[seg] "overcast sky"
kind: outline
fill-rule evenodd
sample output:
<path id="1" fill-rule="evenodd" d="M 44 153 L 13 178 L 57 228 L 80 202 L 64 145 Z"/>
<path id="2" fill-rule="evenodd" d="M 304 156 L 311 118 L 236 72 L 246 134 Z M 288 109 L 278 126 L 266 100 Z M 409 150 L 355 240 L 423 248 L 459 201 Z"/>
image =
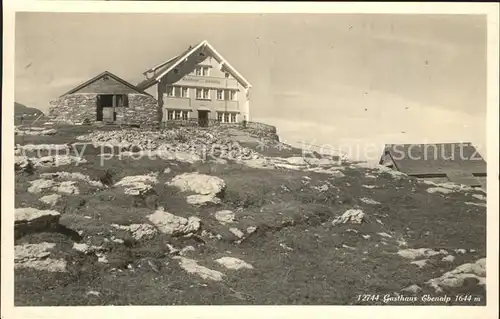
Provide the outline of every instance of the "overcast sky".
<path id="1" fill-rule="evenodd" d="M 107 70 L 135 84 L 144 78 L 141 72 L 206 39 L 242 74 L 253 84 L 251 114 L 253 119 L 277 125 L 282 139 L 292 144 L 301 141 L 317 144 L 348 145 L 373 143 L 470 141 L 485 149 L 486 107 L 486 18 L 482 16 L 436 15 L 230 14 L 133 14 L 60 13 L 18 13 L 16 23 L 15 101 L 46 111 L 50 100 L 103 71 Z"/>

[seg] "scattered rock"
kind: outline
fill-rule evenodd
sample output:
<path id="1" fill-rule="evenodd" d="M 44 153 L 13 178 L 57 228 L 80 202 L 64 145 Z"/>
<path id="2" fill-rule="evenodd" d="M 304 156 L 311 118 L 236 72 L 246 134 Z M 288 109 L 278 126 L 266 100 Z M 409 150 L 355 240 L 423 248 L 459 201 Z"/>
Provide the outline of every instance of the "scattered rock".
<path id="1" fill-rule="evenodd" d="M 455 191 L 452 190 L 447 188 L 439 187 L 430 187 L 432 188 L 428 188 L 427 191 L 429 193 L 436 193 L 449 194 Z"/>
<path id="2" fill-rule="evenodd" d="M 52 189 L 59 193 L 72 194 L 79 194 L 79 190 L 74 184 L 76 183 L 73 181 L 64 181 Z"/>
<path id="3" fill-rule="evenodd" d="M 195 250 L 196 249 L 192 246 L 187 246 L 182 249 L 181 248 L 180 254 L 181 256 L 185 256 L 187 254 L 191 252 L 194 252 Z"/>
<path id="4" fill-rule="evenodd" d="M 49 231 L 57 227 L 60 217 L 60 213 L 54 210 L 41 210 L 34 208 L 29 207 L 27 208 L 19 208 L 15 209 L 15 231 L 16 237 L 31 233 L 42 231 Z"/>
<path id="5" fill-rule="evenodd" d="M 353 250 L 357 249 L 356 248 L 343 244 L 342 243 L 342 247 L 346 249 Z"/>
<path id="6" fill-rule="evenodd" d="M 15 135 L 24 136 L 30 135 L 33 136 L 41 136 L 45 135 L 48 136 L 55 135 L 58 131 L 55 129 L 50 129 L 38 127 L 34 127 L 24 128 L 15 127 Z"/>
<path id="7" fill-rule="evenodd" d="M 165 168 L 164 170 L 164 174 L 168 174 L 172 172 L 172 169 L 168 167 L 169 168 Z"/>
<path id="8" fill-rule="evenodd" d="M 422 259 L 424 260 L 412 261 L 411 264 L 413 264 L 419 267 L 419 268 L 423 268 L 427 263 L 427 260 L 426 259 Z"/>
<path id="9" fill-rule="evenodd" d="M 407 249 L 398 251 L 397 254 L 404 258 L 413 260 L 423 258 L 428 258 L 437 255 L 442 254 L 446 254 L 446 252 L 444 251 L 435 251 L 431 249 L 427 248 L 421 248 L 417 249 Z"/>
<path id="10" fill-rule="evenodd" d="M 127 226 L 112 224 L 111 226 L 115 228 L 131 232 L 132 233 L 132 237 L 136 240 L 147 239 L 154 237 L 157 233 L 157 229 L 153 226 L 149 224 L 132 224 Z"/>
<path id="11" fill-rule="evenodd" d="M 454 252 L 458 254 L 465 254 L 466 252 L 466 250 L 464 249 L 454 249 Z"/>
<path id="12" fill-rule="evenodd" d="M 78 157 L 66 155 L 56 155 L 54 156 L 46 156 L 38 158 L 30 158 L 28 159 L 34 163 L 34 167 L 53 167 L 64 166 L 73 164 L 78 165 L 88 163 L 85 159 Z"/>
<path id="13" fill-rule="evenodd" d="M 152 184 L 157 184 L 157 177 L 158 173 L 151 173 L 147 175 L 141 175 L 129 176 L 125 177 L 114 185 L 120 187 L 124 187 L 125 194 L 130 195 L 139 195 L 144 194 L 153 189 Z"/>
<path id="14" fill-rule="evenodd" d="M 373 205 L 377 205 L 381 204 L 381 203 L 372 199 L 366 198 L 362 198 L 360 199 L 363 203 Z"/>
<path id="15" fill-rule="evenodd" d="M 248 269 L 253 269 L 253 266 L 240 259 L 232 257 L 223 257 L 218 259 L 217 258 L 216 262 L 225 267 L 229 269 L 235 270 Z"/>
<path id="16" fill-rule="evenodd" d="M 368 239 L 372 237 L 369 235 L 363 235 L 361 236 L 365 239 Z"/>
<path id="17" fill-rule="evenodd" d="M 240 238 L 240 239 L 244 237 L 244 233 L 242 231 L 237 228 L 231 228 L 228 230 L 236 236 L 236 237 Z"/>
<path id="18" fill-rule="evenodd" d="M 88 176 L 78 172 L 66 172 L 62 171 L 64 172 L 46 173 L 40 174 L 40 177 L 45 178 L 52 178 L 52 179 L 56 178 L 70 180 L 74 180 L 83 181 L 93 186 L 98 187 L 104 187 L 103 183 L 99 181 L 95 181 L 93 180 Z"/>
<path id="19" fill-rule="evenodd" d="M 15 245 L 15 268 L 29 268 L 46 271 L 53 272 L 66 272 L 66 262 L 63 260 L 48 258 L 50 255 L 50 249 L 54 249 L 55 245 L 54 243 L 41 242 L 43 243 L 33 244 Z"/>
<path id="20" fill-rule="evenodd" d="M 90 251 L 90 247 L 87 244 L 83 243 L 74 243 L 72 248 L 83 253 L 88 253 Z"/>
<path id="21" fill-rule="evenodd" d="M 487 207 L 486 203 L 481 203 L 469 202 L 465 202 L 466 205 L 473 206 L 482 207 L 486 208 Z"/>
<path id="22" fill-rule="evenodd" d="M 486 196 L 485 196 L 481 194 L 473 194 L 472 196 L 477 199 L 479 200 L 486 201 Z"/>
<path id="23" fill-rule="evenodd" d="M 329 190 L 329 186 L 326 184 L 321 185 L 323 186 L 315 187 L 315 191 L 316 190 L 320 192 L 325 192 Z"/>
<path id="24" fill-rule="evenodd" d="M 371 185 L 363 185 L 361 186 L 368 189 L 372 189 L 376 187 L 377 186 Z"/>
<path id="25" fill-rule="evenodd" d="M 426 283 L 432 287 L 438 292 L 443 292 L 442 287 L 458 288 L 463 286 L 465 279 L 469 278 L 473 278 L 478 280 L 479 285 L 486 285 L 486 258 L 482 258 L 474 263 L 469 263 L 463 264 L 451 271 L 447 272 L 440 277 L 432 279 L 426 282 Z"/>
<path id="26" fill-rule="evenodd" d="M 384 232 L 381 232 L 377 233 L 377 234 L 383 237 L 390 238 L 392 238 L 392 236 Z"/>
<path id="27" fill-rule="evenodd" d="M 224 225 L 225 224 L 234 222 L 235 217 L 235 213 L 229 210 L 223 210 L 221 211 L 216 211 L 214 215 L 217 220 L 222 224 Z"/>
<path id="28" fill-rule="evenodd" d="M 291 251 L 293 251 L 293 248 L 290 247 L 283 243 L 280 243 L 279 246 L 286 250 Z"/>
<path id="29" fill-rule="evenodd" d="M 96 297 L 100 296 L 100 292 L 96 291 L 88 291 L 86 295 L 91 296 L 98 296 Z"/>
<path id="30" fill-rule="evenodd" d="M 222 281 L 224 277 L 224 274 L 218 271 L 213 270 L 203 266 L 198 265 L 197 260 L 190 259 L 183 257 L 173 257 L 180 260 L 180 267 L 186 271 L 191 274 L 196 274 L 204 279 L 208 279 L 216 281 Z"/>
<path id="31" fill-rule="evenodd" d="M 183 192 L 193 192 L 197 194 L 204 195 L 213 195 L 215 196 L 221 193 L 226 187 L 225 182 L 221 179 L 217 177 L 203 174 L 195 173 L 186 173 L 179 175 L 175 176 L 168 184 L 175 187 L 179 188 Z"/>
<path id="32" fill-rule="evenodd" d="M 221 200 L 217 197 L 213 195 L 188 195 L 186 199 L 187 203 L 192 205 L 195 206 L 201 206 L 209 204 L 213 204 L 217 205 L 221 203 Z"/>
<path id="33" fill-rule="evenodd" d="M 33 193 L 40 193 L 46 190 L 51 189 L 57 184 L 52 180 L 40 179 L 29 182 L 31 183 L 29 189 L 28 187 L 28 192 Z"/>
<path id="34" fill-rule="evenodd" d="M 162 210 L 157 210 L 156 212 L 148 216 L 148 219 L 163 233 L 171 235 L 184 235 L 195 232 L 199 230 L 201 225 L 200 223 L 200 219 L 196 217 L 190 217 L 187 219 L 183 217 L 176 216 L 172 214 Z"/>
<path id="35" fill-rule="evenodd" d="M 412 293 L 415 294 L 421 291 L 422 291 L 421 287 L 420 287 L 417 285 L 414 284 L 412 285 L 402 289 L 401 291 L 406 292 Z"/>
<path id="36" fill-rule="evenodd" d="M 456 259 L 455 258 L 453 255 L 449 255 L 444 257 L 440 260 L 442 261 L 445 262 L 452 262 Z"/>
<path id="37" fill-rule="evenodd" d="M 50 194 L 52 195 L 47 195 L 40 198 L 39 200 L 49 205 L 54 206 L 58 201 L 61 197 L 61 195 L 57 194 Z"/>
<path id="38" fill-rule="evenodd" d="M 253 226 L 248 226 L 246 230 L 248 234 L 250 234 L 256 231 L 257 229 L 257 227 Z"/>
<path id="39" fill-rule="evenodd" d="M 339 224 L 352 223 L 357 224 L 361 224 L 365 219 L 365 215 L 361 210 L 357 209 L 351 209 L 347 211 L 344 214 L 339 217 L 335 218 L 332 222 L 332 225 L 335 226 Z"/>

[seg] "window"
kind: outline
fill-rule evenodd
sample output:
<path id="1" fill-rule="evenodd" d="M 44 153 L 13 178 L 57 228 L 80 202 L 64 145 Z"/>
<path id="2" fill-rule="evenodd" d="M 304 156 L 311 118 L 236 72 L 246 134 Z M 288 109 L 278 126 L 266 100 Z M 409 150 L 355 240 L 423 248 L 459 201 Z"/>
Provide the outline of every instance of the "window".
<path id="1" fill-rule="evenodd" d="M 177 69 L 174 69 L 174 74 L 179 74 L 179 69 L 175 68 Z"/>
<path id="2" fill-rule="evenodd" d="M 231 75 L 227 72 L 225 72 L 225 78 L 229 78 L 230 76 Z"/>
<path id="3" fill-rule="evenodd" d="M 235 99 L 236 101 L 236 92 L 234 91 L 229 91 L 229 99 L 234 101 Z"/>
<path id="4" fill-rule="evenodd" d="M 126 95 L 116 95 L 115 98 L 115 106 L 118 107 L 128 107 L 128 96 Z"/>
<path id="5" fill-rule="evenodd" d="M 224 90 L 217 90 L 217 100 L 223 100 L 224 98 Z"/>
<path id="6" fill-rule="evenodd" d="M 188 120 L 189 118 L 189 112 L 184 110 L 168 110 L 167 114 L 168 114 L 167 120 Z"/>
<path id="7" fill-rule="evenodd" d="M 189 89 L 185 87 L 182 87 L 181 90 L 181 97 L 189 97 Z"/>
<path id="8" fill-rule="evenodd" d="M 210 91 L 209 89 L 205 89 L 197 88 L 196 91 L 196 98 L 199 99 L 210 99 Z"/>
<path id="9" fill-rule="evenodd" d="M 167 96 L 172 97 L 176 96 L 175 95 L 175 91 L 173 86 L 167 86 Z"/>
<path id="10" fill-rule="evenodd" d="M 237 121 L 237 113 L 229 112 L 217 112 L 217 120 L 222 123 L 236 123 Z"/>
<path id="11" fill-rule="evenodd" d="M 206 66 L 198 66 L 197 68 L 196 66 L 195 72 L 194 72 L 196 76 L 210 76 L 210 67 Z"/>

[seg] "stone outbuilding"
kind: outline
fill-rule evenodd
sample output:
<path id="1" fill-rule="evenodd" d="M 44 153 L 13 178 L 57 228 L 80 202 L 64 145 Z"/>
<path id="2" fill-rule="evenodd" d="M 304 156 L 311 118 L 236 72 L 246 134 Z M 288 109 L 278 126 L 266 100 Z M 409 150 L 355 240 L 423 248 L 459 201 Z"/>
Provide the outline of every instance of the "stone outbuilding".
<path id="1" fill-rule="evenodd" d="M 105 123 L 149 125 L 158 123 L 158 105 L 157 101 L 154 97 L 115 75 L 106 71 L 76 87 L 49 103 L 49 121 L 56 123 L 61 123 L 72 124 L 101 122 Z"/>

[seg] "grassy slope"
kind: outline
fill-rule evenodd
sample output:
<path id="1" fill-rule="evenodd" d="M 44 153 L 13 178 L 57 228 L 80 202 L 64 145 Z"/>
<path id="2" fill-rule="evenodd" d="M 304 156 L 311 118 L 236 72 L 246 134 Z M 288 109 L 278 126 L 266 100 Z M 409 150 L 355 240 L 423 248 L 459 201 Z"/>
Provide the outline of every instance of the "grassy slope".
<path id="1" fill-rule="evenodd" d="M 411 179 L 397 180 L 383 173 L 374 179 L 367 177 L 363 169 L 346 169 L 342 178 L 321 174 L 284 170 L 259 170 L 232 163 L 226 165 L 209 163 L 194 165 L 156 160 L 108 160 L 100 167 L 98 156 L 88 154 L 89 164 L 39 170 L 34 176 L 18 175 L 16 182 L 16 208 L 25 206 L 49 208 L 34 195 L 26 192 L 30 180 L 38 179 L 38 173 L 62 170 L 85 173 L 96 179 L 108 168 L 114 172 L 114 182 L 125 176 L 172 169 L 168 174 L 161 173 L 155 189 L 159 195 L 158 203 L 174 214 L 181 216 L 199 216 L 203 222 L 203 228 L 222 235 L 222 240 L 209 240 L 203 245 L 191 239 L 171 238 L 160 234 L 151 240 L 136 242 L 125 233 L 111 229 L 110 224 L 145 223 L 152 210 L 143 202 L 124 195 L 119 189 L 110 188 L 99 192 L 79 182 L 81 194 L 67 196 L 54 208 L 62 213 L 61 223 L 71 229 L 83 232 L 84 242 L 105 246 L 110 264 L 95 263 L 95 257 L 82 255 L 71 249 L 74 240 L 59 233 L 45 233 L 29 235 L 16 240 L 16 244 L 46 241 L 58 244 L 54 256 L 62 256 L 70 262 L 69 273 L 55 274 L 30 270 L 15 270 L 15 305 L 111 305 L 226 304 L 357 304 L 356 295 L 369 293 L 392 294 L 412 284 L 420 285 L 425 293 L 436 294 L 423 283 L 466 262 L 473 262 L 486 255 L 486 219 L 485 208 L 464 205 L 464 201 L 474 201 L 470 194 L 427 194 L 425 185 Z M 185 203 L 185 195 L 164 184 L 177 173 L 195 171 L 222 177 L 228 186 L 221 207 L 193 208 Z M 185 272 L 168 255 L 167 242 L 179 248 L 192 244 L 196 249 L 191 255 L 199 264 L 226 273 L 226 280 L 221 283 L 208 282 Z M 454 262 L 446 263 L 440 261 L 441 256 L 431 259 L 429 265 L 421 269 L 394 254 L 399 249 L 395 239 L 405 239 L 409 248 L 456 249 L 474 249 L 475 253 L 457 254 Z M 230 225 L 243 230 L 250 226 L 257 226 L 259 230 L 240 244 L 235 244 L 235 236 L 213 218 L 211 213 L 221 209 L 232 209 L 236 214 L 237 223 Z M 68 143 L 90 127 L 66 127 L 53 137 L 16 137 L 16 143 Z M 371 222 L 366 224 L 331 226 L 331 220 L 351 208 L 361 208 Z M 255 270 L 232 271 L 224 269 L 213 261 L 222 256 L 238 257 L 253 265 Z M 444 292 L 449 295 L 466 291 L 483 297 L 480 303 L 485 304 L 485 289 L 471 282 L 466 287 Z M 359 200 L 365 196 L 378 201 L 382 205 L 368 205 Z M 113 235 L 126 240 L 124 244 L 103 241 Z M 318 192 L 311 186 L 320 186 L 328 182 L 330 186 L 327 192 Z M 297 150 L 277 154 L 275 150 L 267 150 L 277 156 L 293 155 Z M 85 295 L 90 290 L 100 291 L 100 296 Z M 391 234 L 393 238 L 383 238 L 379 232 Z M 361 185 L 375 185 L 371 190 Z M 306 185 L 304 176 L 312 178 Z M 154 270 L 148 260 L 157 266 Z M 365 240 L 363 234 L 372 236 Z"/>

